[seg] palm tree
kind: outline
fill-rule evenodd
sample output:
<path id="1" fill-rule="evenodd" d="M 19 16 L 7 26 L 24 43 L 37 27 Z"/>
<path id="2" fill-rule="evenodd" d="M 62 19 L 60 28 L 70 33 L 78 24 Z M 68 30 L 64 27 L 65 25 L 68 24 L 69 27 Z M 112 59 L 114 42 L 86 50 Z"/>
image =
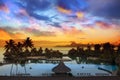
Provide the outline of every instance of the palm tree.
<path id="1" fill-rule="evenodd" d="M 111 55 L 111 45 L 108 41 L 108 43 L 104 43 L 103 46 L 103 48 L 102 52 L 104 55 L 104 57 L 110 57 Z"/>
<path id="2" fill-rule="evenodd" d="M 19 58 L 25 57 L 27 55 L 23 54 L 23 44 L 20 42 L 19 41 L 16 45 L 17 49 L 16 52 L 17 50 L 17 54 Z"/>
<path id="3" fill-rule="evenodd" d="M 119 55 L 120 53 L 120 44 L 116 47 L 118 47 L 117 52 Z"/>
<path id="4" fill-rule="evenodd" d="M 85 50 L 86 57 L 93 56 L 93 51 L 91 49 L 92 45 L 88 43 L 86 47 L 88 48 Z"/>
<path id="5" fill-rule="evenodd" d="M 13 48 L 14 50 L 15 46 L 15 41 L 11 39 L 8 41 L 6 41 L 6 43 L 4 47 L 5 47 L 6 51 L 7 52 L 12 51 Z"/>
<path id="6" fill-rule="evenodd" d="M 113 45 L 108 42 L 106 43 L 104 43 L 103 46 L 103 52 L 102 50 L 103 54 L 102 57 L 107 60 L 111 61 L 113 65 L 114 63 L 115 65 L 115 58 L 114 49 L 114 45 Z"/>
<path id="7" fill-rule="evenodd" d="M 76 57 L 77 55 L 77 50 L 73 48 L 68 51 L 68 56 L 72 58 L 72 57 Z"/>
<path id="8" fill-rule="evenodd" d="M 94 52 L 97 57 L 99 57 L 101 52 L 101 48 L 100 50 L 101 46 L 100 44 L 95 44 L 94 47 Z"/>
<path id="9" fill-rule="evenodd" d="M 37 56 L 38 52 L 36 48 L 33 48 L 31 51 L 31 55 L 33 56 Z"/>
<path id="10" fill-rule="evenodd" d="M 42 47 L 40 47 L 38 51 L 38 55 L 40 55 L 41 56 L 43 52 Z"/>
<path id="11" fill-rule="evenodd" d="M 95 51 L 100 51 L 101 45 L 99 44 L 95 44 L 94 47 Z"/>
<path id="12" fill-rule="evenodd" d="M 6 58 L 10 58 L 14 55 L 12 54 L 15 54 L 16 49 L 16 45 L 14 40 L 10 39 L 9 41 L 6 41 L 6 43 L 4 47 L 5 47 L 6 51 L 4 54 L 4 56 L 8 57 Z"/>
<path id="13" fill-rule="evenodd" d="M 32 41 L 28 36 L 27 39 L 23 42 L 23 46 L 24 46 L 26 50 L 30 50 L 28 48 L 32 49 L 33 45 L 34 46 Z"/>
<path id="14" fill-rule="evenodd" d="M 90 51 L 91 51 L 91 45 L 89 43 L 87 46 L 87 50 Z"/>
<path id="15" fill-rule="evenodd" d="M 77 50 L 77 56 L 79 57 L 83 57 L 84 56 L 84 52 L 83 47 L 79 47 L 78 45 Z"/>
<path id="16" fill-rule="evenodd" d="M 22 52 L 22 50 L 23 44 L 20 42 L 18 42 L 16 46 L 17 46 L 18 52 Z"/>

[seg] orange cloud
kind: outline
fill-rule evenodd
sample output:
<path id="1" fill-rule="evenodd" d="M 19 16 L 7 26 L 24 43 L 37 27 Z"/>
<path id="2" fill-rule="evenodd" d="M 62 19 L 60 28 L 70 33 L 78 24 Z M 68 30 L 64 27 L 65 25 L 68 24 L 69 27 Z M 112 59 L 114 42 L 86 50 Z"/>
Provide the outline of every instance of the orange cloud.
<path id="1" fill-rule="evenodd" d="M 12 32 L 14 31 L 10 32 L 7 32 L 7 30 L 3 29 L 0 28 L 0 40 L 4 40 L 13 39 L 23 39 L 28 36 L 23 32 L 22 31 L 20 32 Z"/>
<path id="2" fill-rule="evenodd" d="M 63 13 L 68 14 L 72 13 L 71 12 L 70 10 L 67 10 L 61 7 L 58 7 L 58 10 Z"/>
<path id="3" fill-rule="evenodd" d="M 4 40 L 8 39 L 12 38 L 11 37 L 7 32 L 2 29 L 0 29 L 0 39 Z"/>
<path id="4" fill-rule="evenodd" d="M 20 32 L 13 34 L 10 36 L 15 39 L 23 39 L 28 36 L 22 33 L 18 33 Z"/>
<path id="5" fill-rule="evenodd" d="M 80 12 L 77 12 L 76 15 L 78 18 L 83 18 L 84 17 L 84 13 Z"/>

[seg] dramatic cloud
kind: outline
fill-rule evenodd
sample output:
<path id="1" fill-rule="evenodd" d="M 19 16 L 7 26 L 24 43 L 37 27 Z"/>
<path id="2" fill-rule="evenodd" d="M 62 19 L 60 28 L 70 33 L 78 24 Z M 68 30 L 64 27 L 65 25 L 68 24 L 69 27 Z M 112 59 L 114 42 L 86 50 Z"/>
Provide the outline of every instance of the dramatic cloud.
<path id="1" fill-rule="evenodd" d="M 97 26 L 103 29 L 111 29 L 112 28 L 112 24 L 107 23 L 100 21 L 96 21 L 95 25 L 96 23 L 96 27 Z"/>
<path id="2" fill-rule="evenodd" d="M 51 36 L 55 36 L 57 35 L 53 32 L 47 31 L 42 31 L 35 29 L 29 28 L 25 28 L 24 31 L 28 31 L 25 33 L 29 33 L 35 36 L 39 36 L 37 37 L 43 36 L 47 36 L 47 37 Z"/>
<path id="3" fill-rule="evenodd" d="M 9 13 L 9 10 L 7 6 L 1 1 L 0 4 L 0 11 L 5 11 L 3 12 Z"/>
<path id="4" fill-rule="evenodd" d="M 120 17 L 120 0 L 87 0 L 87 1 L 89 5 L 88 11 L 98 16 L 101 16 L 109 18 L 115 18 L 119 19 Z"/>
<path id="5" fill-rule="evenodd" d="M 58 0 L 58 6 L 67 10 L 73 11 L 74 12 L 78 12 L 86 9 L 87 7 L 87 2 L 86 4 L 85 0 Z"/>
<path id="6" fill-rule="evenodd" d="M 5 35 L 5 37 L 0 39 L 18 38 L 22 39 L 28 36 L 34 39 L 35 40 L 43 40 L 62 41 L 76 41 L 85 43 L 94 42 L 92 43 L 103 42 L 109 40 L 113 42 L 120 40 L 118 36 L 119 34 L 120 36 L 120 0 L 0 0 L 0 36 Z"/>
<path id="7" fill-rule="evenodd" d="M 20 7 L 25 9 L 29 15 L 38 19 L 43 20 L 49 20 L 49 17 L 47 16 L 40 15 L 41 12 L 46 11 L 47 11 L 47 10 L 52 8 L 52 4 L 53 0 L 49 1 L 50 0 L 23 0 L 16 2 L 20 4 L 19 5 Z"/>

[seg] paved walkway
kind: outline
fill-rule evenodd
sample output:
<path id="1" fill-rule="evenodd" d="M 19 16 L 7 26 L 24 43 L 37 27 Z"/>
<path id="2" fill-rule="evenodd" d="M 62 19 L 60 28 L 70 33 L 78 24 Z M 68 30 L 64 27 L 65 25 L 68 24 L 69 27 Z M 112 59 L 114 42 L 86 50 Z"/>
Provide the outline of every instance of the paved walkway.
<path id="1" fill-rule="evenodd" d="M 21 76 L 15 77 L 10 77 L 2 76 L 1 75 L 0 80 L 120 80 L 120 77 L 115 76 L 113 77 L 107 77 L 105 76 L 106 77 L 101 76 L 103 77 L 19 77 Z"/>

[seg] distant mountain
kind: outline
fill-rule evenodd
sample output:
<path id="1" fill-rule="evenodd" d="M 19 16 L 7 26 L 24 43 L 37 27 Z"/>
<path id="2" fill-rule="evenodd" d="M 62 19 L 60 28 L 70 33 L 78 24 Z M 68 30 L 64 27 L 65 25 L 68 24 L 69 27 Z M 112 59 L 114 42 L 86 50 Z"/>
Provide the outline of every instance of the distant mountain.
<path id="1" fill-rule="evenodd" d="M 55 47 L 72 47 L 83 46 L 81 47 L 87 46 L 87 44 L 75 43 L 77 42 L 72 42 L 68 45 L 58 45 Z"/>

